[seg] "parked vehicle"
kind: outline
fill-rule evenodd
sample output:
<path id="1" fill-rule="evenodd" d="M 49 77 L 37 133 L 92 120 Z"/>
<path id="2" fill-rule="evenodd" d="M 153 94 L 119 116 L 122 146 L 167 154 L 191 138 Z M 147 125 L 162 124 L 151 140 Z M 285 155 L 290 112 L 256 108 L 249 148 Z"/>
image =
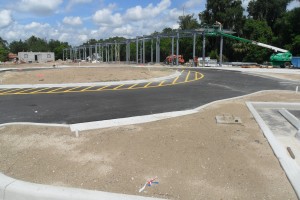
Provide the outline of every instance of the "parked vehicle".
<path id="1" fill-rule="evenodd" d="M 171 64 L 176 65 L 177 61 L 177 55 L 169 55 L 171 56 L 167 56 L 164 62 L 166 63 L 164 64 Z M 178 55 L 178 64 L 184 64 L 185 61 L 182 55 Z"/>

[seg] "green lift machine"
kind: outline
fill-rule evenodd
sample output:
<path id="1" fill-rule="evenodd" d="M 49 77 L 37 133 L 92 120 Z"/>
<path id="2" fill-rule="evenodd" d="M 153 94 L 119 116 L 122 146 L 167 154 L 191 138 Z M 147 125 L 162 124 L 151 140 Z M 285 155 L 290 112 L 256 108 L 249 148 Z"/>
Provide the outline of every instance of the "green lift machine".
<path id="1" fill-rule="evenodd" d="M 222 31 L 222 27 L 221 23 L 217 22 L 216 21 L 216 26 L 213 27 L 219 26 L 218 27 L 218 29 L 215 28 L 211 29 L 207 29 L 207 30 L 206 34 L 212 36 L 221 36 L 240 41 L 246 43 L 262 47 L 270 49 L 274 51 L 274 52 L 270 57 L 270 62 L 271 62 L 273 66 L 278 66 L 282 68 L 289 68 L 291 67 L 292 55 L 288 50 L 283 49 L 273 46 L 259 42 L 250 40 L 243 38 L 238 37 L 230 34 L 225 33 Z"/>

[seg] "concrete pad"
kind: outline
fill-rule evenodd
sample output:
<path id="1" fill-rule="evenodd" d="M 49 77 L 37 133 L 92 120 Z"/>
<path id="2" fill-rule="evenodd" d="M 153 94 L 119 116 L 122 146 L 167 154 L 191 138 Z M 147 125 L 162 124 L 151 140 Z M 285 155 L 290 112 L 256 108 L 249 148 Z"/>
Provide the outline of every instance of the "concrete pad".
<path id="1" fill-rule="evenodd" d="M 300 110 L 300 103 L 279 103 L 257 102 L 247 102 L 247 106 L 252 113 L 261 128 L 263 132 L 274 152 L 284 170 L 294 189 L 299 199 L 300 197 L 300 157 L 296 155 L 300 155 L 300 141 L 295 137 L 297 133 L 297 129 L 279 113 L 279 110 L 283 108 L 291 110 Z M 290 152 L 287 150 L 290 149 L 295 156 L 295 158 L 292 158 Z"/>
<path id="2" fill-rule="evenodd" d="M 16 181 L 16 180 L 7 176 L 6 176 L 1 173 L 0 174 L 0 200 L 4 200 L 5 198 L 5 191 L 7 187 L 8 186 L 15 181 Z"/>
<path id="3" fill-rule="evenodd" d="M 232 116 L 234 115 L 218 115 L 217 117 L 216 115 L 216 120 L 218 124 L 241 124 L 242 122 L 240 118 L 238 117 Z"/>

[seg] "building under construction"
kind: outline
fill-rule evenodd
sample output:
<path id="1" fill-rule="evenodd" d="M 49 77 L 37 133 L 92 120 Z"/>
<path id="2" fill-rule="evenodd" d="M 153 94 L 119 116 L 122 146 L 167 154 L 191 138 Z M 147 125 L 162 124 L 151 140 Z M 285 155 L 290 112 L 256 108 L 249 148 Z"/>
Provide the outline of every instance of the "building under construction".
<path id="1" fill-rule="evenodd" d="M 19 52 L 18 55 L 19 62 L 32 63 L 42 63 L 55 61 L 55 57 L 54 52 Z"/>

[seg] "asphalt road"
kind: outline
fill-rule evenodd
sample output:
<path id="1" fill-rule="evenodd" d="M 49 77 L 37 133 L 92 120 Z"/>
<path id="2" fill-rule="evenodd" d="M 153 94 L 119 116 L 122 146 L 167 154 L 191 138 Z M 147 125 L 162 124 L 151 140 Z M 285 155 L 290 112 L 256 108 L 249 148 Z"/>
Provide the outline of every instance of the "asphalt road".
<path id="1" fill-rule="evenodd" d="M 263 90 L 271 90 L 276 89 L 291 90 L 295 90 L 295 84 L 278 80 L 249 75 L 238 72 L 230 71 L 212 70 L 198 69 L 204 76 L 204 78 L 193 82 L 169 86 L 153 88 L 130 90 L 92 92 L 76 93 L 46 94 L 24 95 L 14 95 L 0 96 L 0 123 L 17 122 L 61 123 L 66 124 L 105 120 L 158 113 L 191 109 L 213 101 L 247 94 Z"/>

